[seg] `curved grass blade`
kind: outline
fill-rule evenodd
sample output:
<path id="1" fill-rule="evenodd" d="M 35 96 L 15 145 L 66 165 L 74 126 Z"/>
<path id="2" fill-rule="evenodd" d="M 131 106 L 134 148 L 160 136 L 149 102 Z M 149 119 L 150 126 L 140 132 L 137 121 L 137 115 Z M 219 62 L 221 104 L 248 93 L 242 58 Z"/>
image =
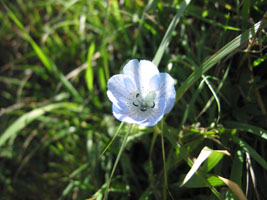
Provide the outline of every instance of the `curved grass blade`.
<path id="1" fill-rule="evenodd" d="M 240 129 L 256 135 L 263 139 L 267 140 L 267 130 L 251 125 L 243 123 L 231 121 L 227 121 L 223 124 L 229 128 L 236 129 Z"/>
<path id="2" fill-rule="evenodd" d="M 176 104 L 183 95 L 199 78 L 216 64 L 227 55 L 234 52 L 235 50 L 243 44 L 249 41 L 257 32 L 260 28 L 261 25 L 261 29 L 262 28 L 266 27 L 266 23 L 262 25 L 261 24 L 262 20 L 257 23 L 251 28 L 228 43 L 217 52 L 208 59 L 198 68 L 188 77 L 178 89 L 176 93 L 177 98 L 176 99 Z"/>
<path id="3" fill-rule="evenodd" d="M 214 98 L 215 98 L 217 105 L 218 116 L 216 120 L 216 123 L 218 123 L 220 119 L 221 112 L 221 108 L 220 101 L 217 95 L 215 90 L 214 90 L 212 86 L 208 80 L 209 76 L 205 77 L 207 76 L 202 75 L 202 77 L 205 82 L 209 88 L 212 93 Z"/>
<path id="4" fill-rule="evenodd" d="M 76 109 L 78 108 L 78 104 L 69 102 L 61 102 L 63 103 L 59 103 L 51 104 L 35 109 L 25 114 L 18 119 L 13 123 L 1 134 L 0 141 L 0 147 L 4 145 L 8 139 L 9 139 L 12 137 L 16 137 L 19 131 L 25 127 L 33 121 L 46 113 L 59 108 L 72 109 Z"/>
<path id="5" fill-rule="evenodd" d="M 220 85 L 216 88 L 215 92 L 218 93 L 219 93 L 221 89 L 224 84 L 225 81 L 228 76 L 229 71 L 230 67 L 230 64 L 226 69 L 222 79 L 219 84 Z M 201 111 L 196 118 L 197 121 L 198 119 L 210 106 L 215 98 L 215 96 L 212 96 L 207 102 L 203 109 Z M 219 103 L 218 101 L 217 104 Z"/>

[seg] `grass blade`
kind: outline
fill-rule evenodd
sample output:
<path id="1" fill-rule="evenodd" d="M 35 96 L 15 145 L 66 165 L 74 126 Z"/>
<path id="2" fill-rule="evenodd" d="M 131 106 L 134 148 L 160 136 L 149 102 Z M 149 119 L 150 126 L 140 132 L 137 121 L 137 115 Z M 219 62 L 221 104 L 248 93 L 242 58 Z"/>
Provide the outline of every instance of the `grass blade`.
<path id="1" fill-rule="evenodd" d="M 116 169 L 122 153 L 126 145 L 128 136 L 129 136 L 130 132 L 132 132 L 134 125 L 132 124 L 129 128 L 129 129 L 124 137 L 123 141 L 118 154 L 114 164 L 112 170 L 111 174 L 109 178 L 105 192 L 104 199 L 105 200 L 108 198 L 108 194 L 109 188 L 111 181 Z"/>
<path id="2" fill-rule="evenodd" d="M 94 75 L 92 65 L 92 57 L 94 53 L 95 49 L 95 43 L 92 43 L 89 48 L 88 50 L 87 63 L 87 67 L 85 77 L 88 89 L 91 95 L 93 93 L 93 89 Z"/>
<path id="3" fill-rule="evenodd" d="M 44 52 L 40 47 L 32 38 L 27 32 L 24 27 L 23 25 L 12 11 L 5 5 L 5 7 L 8 11 L 8 15 L 18 27 L 22 32 L 22 37 L 30 43 L 36 54 L 42 62 L 49 72 L 53 73 L 62 83 L 64 86 L 72 95 L 78 102 L 82 102 L 82 98 L 79 94 L 78 92 L 66 78 L 58 69 L 57 67 L 52 61 Z"/>
<path id="4" fill-rule="evenodd" d="M 74 109 L 78 108 L 78 105 L 74 103 L 68 102 L 61 102 L 63 103 L 59 103 L 51 104 L 35 109 L 25 114 L 18 119 L 12 124 L 1 134 L 0 141 L 0 147 L 4 145 L 8 139 L 12 138 L 10 137 L 15 137 L 19 131 L 36 119 L 42 115 L 55 109 L 61 108 L 70 109 Z"/>
<path id="5" fill-rule="evenodd" d="M 255 160 L 257 162 L 266 170 L 267 170 L 267 161 L 262 158 L 252 147 L 245 142 L 239 138 L 235 136 L 233 138 L 235 143 L 236 142 L 240 147 L 242 149 L 246 152 L 248 152 Z"/>
<path id="6" fill-rule="evenodd" d="M 172 37 L 172 34 L 182 14 L 184 13 L 185 9 L 187 6 L 191 1 L 192 0 L 184 0 L 180 8 L 172 20 L 166 32 L 158 49 L 154 57 L 152 62 L 157 66 L 158 66 L 165 51 L 168 46 L 169 43 Z"/>
<path id="7" fill-rule="evenodd" d="M 189 76 L 179 88 L 176 93 L 177 98 L 176 99 L 176 104 L 179 100 L 188 89 L 206 72 L 210 69 L 222 59 L 227 55 L 233 52 L 239 47 L 243 44 L 249 41 L 255 34 L 259 29 L 261 24 L 261 21 L 257 23 L 251 28 L 228 43 L 217 52 L 208 59 L 198 68 Z M 265 24 L 264 23 L 263 28 L 267 25 Z"/>
<path id="8" fill-rule="evenodd" d="M 267 130 L 251 125 L 243 123 L 236 122 L 232 121 L 226 121 L 225 123 L 225 127 L 226 126 L 233 129 L 240 129 L 256 135 L 263 139 L 267 140 Z"/>

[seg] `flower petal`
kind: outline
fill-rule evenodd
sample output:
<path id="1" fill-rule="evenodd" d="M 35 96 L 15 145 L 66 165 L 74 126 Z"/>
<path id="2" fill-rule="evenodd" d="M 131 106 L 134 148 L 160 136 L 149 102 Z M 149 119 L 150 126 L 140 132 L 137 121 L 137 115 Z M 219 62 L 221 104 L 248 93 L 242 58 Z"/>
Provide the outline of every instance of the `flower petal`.
<path id="1" fill-rule="evenodd" d="M 159 73 L 158 69 L 152 62 L 145 60 L 139 61 L 135 59 L 129 61 L 125 66 L 123 70 L 123 74 L 112 76 L 107 83 L 108 90 L 107 95 L 113 104 L 112 106 L 113 114 L 118 120 L 130 123 L 133 123 L 145 126 L 153 126 L 159 122 L 163 118 L 164 114 L 170 111 L 174 105 L 176 95 L 173 78 L 168 73 Z"/>
<path id="2" fill-rule="evenodd" d="M 150 80 L 150 83 L 149 83 L 151 91 L 158 91 L 160 86 L 161 77 L 160 76 L 161 72 L 158 76 L 158 74 L 153 76 Z"/>
<path id="3" fill-rule="evenodd" d="M 166 104 L 164 99 L 161 99 L 158 103 L 157 107 L 154 109 L 153 110 L 144 122 L 142 122 L 142 124 L 139 125 L 148 126 L 153 126 L 155 125 L 163 118 L 164 114 L 165 106 Z"/>
<path id="4" fill-rule="evenodd" d="M 120 74 L 119 75 L 115 75 L 111 77 L 108 81 L 107 86 L 108 88 L 107 95 L 111 102 L 117 106 L 118 108 L 129 111 L 129 105 L 132 100 L 131 101 L 131 97 L 132 93 L 136 90 L 136 87 L 131 78 L 126 75 Z"/>
<path id="5" fill-rule="evenodd" d="M 160 92 L 159 97 L 161 99 L 165 99 L 166 103 L 166 105 L 164 113 L 166 113 L 170 112 L 174 105 L 176 97 L 176 92 L 174 86 L 174 79 L 167 73 L 160 73 L 160 84 L 159 88 Z"/>
<path id="6" fill-rule="evenodd" d="M 137 59 L 132 59 L 134 60 L 130 60 L 125 66 L 123 70 L 123 74 L 130 76 L 135 81 L 136 85 L 140 92 L 142 91 L 140 90 L 145 90 L 145 91 L 149 90 L 149 84 L 150 80 L 154 75 L 159 74 L 158 68 L 152 62 L 145 60 L 141 60 L 139 63 Z"/>
<path id="7" fill-rule="evenodd" d="M 129 123 L 133 123 L 140 124 L 144 121 L 145 121 L 144 119 L 132 116 L 135 114 L 133 112 L 129 111 L 122 110 L 115 106 L 117 105 L 113 104 L 112 108 L 113 110 L 113 114 L 118 120 L 123 121 Z"/>

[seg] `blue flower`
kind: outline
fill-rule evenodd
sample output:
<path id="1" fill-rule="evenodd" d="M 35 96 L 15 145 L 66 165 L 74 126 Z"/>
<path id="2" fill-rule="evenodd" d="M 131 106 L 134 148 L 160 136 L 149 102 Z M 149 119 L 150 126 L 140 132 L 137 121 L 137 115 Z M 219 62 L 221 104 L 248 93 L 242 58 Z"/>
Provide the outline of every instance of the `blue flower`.
<path id="1" fill-rule="evenodd" d="M 160 73 L 157 68 L 152 62 L 145 60 L 139 61 L 135 59 L 131 60 L 124 66 L 122 74 L 114 75 L 108 81 L 107 86 L 108 88 L 107 95 L 112 104 L 113 114 L 118 120 L 130 123 L 133 123 L 144 126 L 153 126 L 161 120 L 166 113 L 170 112 L 174 105 L 176 94 L 174 86 L 174 79 L 167 73 Z"/>

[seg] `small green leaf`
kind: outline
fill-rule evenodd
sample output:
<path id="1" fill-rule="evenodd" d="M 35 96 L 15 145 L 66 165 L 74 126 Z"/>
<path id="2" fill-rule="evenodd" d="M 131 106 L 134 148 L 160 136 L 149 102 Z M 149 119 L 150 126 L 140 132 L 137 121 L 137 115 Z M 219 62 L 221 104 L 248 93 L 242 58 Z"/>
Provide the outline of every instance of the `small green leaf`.
<path id="1" fill-rule="evenodd" d="M 204 163 L 202 167 L 201 166 L 201 170 L 206 171 L 204 172 L 208 172 L 212 169 L 217 165 L 224 155 L 224 153 L 217 151 L 212 151 L 212 152 Z"/>
<path id="2" fill-rule="evenodd" d="M 220 186 L 225 185 L 223 181 L 215 175 L 207 175 L 207 179 L 205 180 L 208 182 L 203 182 L 203 179 L 199 176 L 195 174 L 184 186 L 184 187 L 193 188 L 200 188 L 214 186 L 214 187 L 216 186 Z"/>

